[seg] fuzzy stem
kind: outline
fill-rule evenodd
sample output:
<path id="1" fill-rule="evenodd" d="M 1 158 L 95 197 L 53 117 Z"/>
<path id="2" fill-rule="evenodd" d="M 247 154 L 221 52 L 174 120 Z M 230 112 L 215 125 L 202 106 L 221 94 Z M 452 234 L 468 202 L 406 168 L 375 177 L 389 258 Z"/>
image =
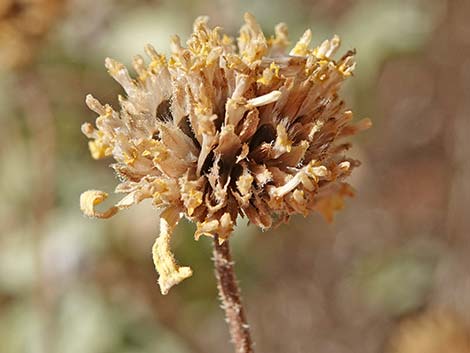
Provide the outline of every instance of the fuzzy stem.
<path id="1" fill-rule="evenodd" d="M 217 236 L 214 239 L 214 252 L 213 250 L 215 271 L 219 295 L 229 328 L 232 343 L 234 344 L 236 353 L 253 353 L 252 342 L 250 335 L 249 326 L 247 322 L 235 273 L 229 247 L 229 241 L 225 240 L 221 245 Z"/>

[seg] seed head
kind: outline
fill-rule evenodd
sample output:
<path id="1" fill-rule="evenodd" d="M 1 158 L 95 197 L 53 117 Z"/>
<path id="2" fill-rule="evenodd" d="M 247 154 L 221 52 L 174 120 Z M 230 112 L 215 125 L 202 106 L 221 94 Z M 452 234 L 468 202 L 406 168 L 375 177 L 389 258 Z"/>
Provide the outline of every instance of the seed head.
<path id="1" fill-rule="evenodd" d="M 96 127 L 86 122 L 81 129 L 91 140 L 89 145 L 93 158 L 113 157 L 116 161 L 112 166 L 122 181 L 115 190 L 128 195 L 106 212 L 97 212 L 94 206 L 104 200 L 106 194 L 99 191 L 86 191 L 81 198 L 82 211 L 87 215 L 106 219 L 121 210 L 150 197 L 155 206 L 163 208 L 161 232 L 153 251 L 162 292 L 166 293 L 172 285 L 191 275 L 189 268 L 178 268 L 169 250 L 170 232 L 182 215 L 197 224 L 196 237 L 217 235 L 222 242 L 232 234 L 238 216 L 247 217 L 250 222 L 266 230 L 288 219 L 293 214 L 307 215 L 316 209 L 331 219 L 333 211 L 341 207 L 343 196 L 352 196 L 352 189 L 344 180 L 359 163 L 343 155 L 351 144 L 337 141 L 370 126 L 368 119 L 351 125 L 352 113 L 346 109 L 338 93 L 341 83 L 352 74 L 355 64 L 351 50 L 336 61 L 331 58 L 341 43 L 337 36 L 316 48 L 310 49 L 311 33 L 308 29 L 289 53 L 286 24 L 278 24 L 275 29 L 275 36 L 267 39 L 252 15 L 247 14 L 235 46 L 233 39 L 221 33 L 220 28 L 209 28 L 206 16 L 195 20 L 193 33 L 184 47 L 176 35 L 171 42 L 171 54 L 169 58 L 157 53 L 150 45 L 145 48 L 150 63 L 138 56 L 132 62 L 138 77 L 132 78 L 123 65 L 111 59 L 106 59 L 106 65 L 112 77 L 124 87 L 127 97 L 120 97 L 121 112 L 116 112 L 108 105 L 103 105 L 91 96 L 86 97 L 88 106 L 97 113 Z"/>

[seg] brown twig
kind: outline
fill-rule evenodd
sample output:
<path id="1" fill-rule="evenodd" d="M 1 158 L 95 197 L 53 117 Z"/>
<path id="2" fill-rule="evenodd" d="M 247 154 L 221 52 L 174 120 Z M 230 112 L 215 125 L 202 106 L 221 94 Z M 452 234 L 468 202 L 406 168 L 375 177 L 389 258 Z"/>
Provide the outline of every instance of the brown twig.
<path id="1" fill-rule="evenodd" d="M 213 253 L 214 257 L 215 272 L 217 280 L 219 295 L 225 314 L 231 337 L 232 343 L 234 344 L 236 353 L 253 353 L 252 342 L 249 329 L 241 299 L 239 287 L 237 282 L 229 247 L 229 242 L 227 239 L 223 244 L 219 244 L 219 240 L 217 236 L 214 239 L 214 249 Z"/>

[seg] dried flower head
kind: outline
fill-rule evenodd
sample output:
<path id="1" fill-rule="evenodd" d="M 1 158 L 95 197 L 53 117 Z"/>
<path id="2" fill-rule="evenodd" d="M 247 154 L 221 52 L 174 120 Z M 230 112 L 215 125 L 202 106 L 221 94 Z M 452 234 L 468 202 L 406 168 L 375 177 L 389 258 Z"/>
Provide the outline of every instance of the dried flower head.
<path id="1" fill-rule="evenodd" d="M 341 207 L 343 197 L 352 194 L 351 187 L 343 180 L 358 163 L 342 155 L 350 144 L 337 142 L 340 138 L 354 134 L 370 125 L 368 119 L 352 126 L 352 113 L 345 108 L 337 92 L 343 80 L 351 75 L 355 65 L 352 50 L 336 61 L 331 58 L 341 43 L 337 36 L 313 49 L 309 48 L 312 33 L 308 29 L 289 53 L 286 24 L 280 24 L 275 27 L 275 36 L 267 39 L 252 15 L 247 14 L 235 46 L 233 38 L 221 34 L 220 28 L 210 29 L 207 17 L 199 17 L 194 24 L 194 31 L 184 48 L 176 35 L 171 42 L 171 54 L 168 59 L 149 46 L 145 48 L 150 60 L 149 65 L 138 55 L 132 63 L 138 76 L 134 80 L 123 65 L 111 59 L 106 59 L 106 65 L 112 77 L 124 87 L 127 97 L 120 97 L 121 111 L 116 113 L 108 104 L 104 106 L 91 96 L 86 97 L 88 106 L 98 114 L 95 127 L 87 122 L 81 127 L 84 134 L 92 140 L 88 144 L 95 160 L 111 156 L 118 162 L 111 165 L 123 182 L 116 187 L 116 192 L 127 194 L 120 202 L 105 212 L 97 212 L 94 207 L 108 196 L 100 191 L 86 191 L 81 198 L 82 209 L 87 216 L 106 218 L 149 197 L 154 205 L 165 209 L 161 216 L 161 234 L 154 246 L 153 253 L 162 292 L 166 293 L 171 286 L 191 275 L 191 269 L 178 267 L 169 249 L 170 233 L 182 215 L 197 223 L 196 239 L 202 235 L 217 236 L 222 241 L 230 236 L 238 216 L 245 217 L 264 230 L 287 220 L 294 214 L 307 215 L 316 209 L 330 219 L 334 210 Z"/>
<path id="2" fill-rule="evenodd" d="M 0 0 L 0 67 L 17 68 L 30 62 L 37 47 L 38 43 L 44 36 L 59 16 L 64 0 Z"/>

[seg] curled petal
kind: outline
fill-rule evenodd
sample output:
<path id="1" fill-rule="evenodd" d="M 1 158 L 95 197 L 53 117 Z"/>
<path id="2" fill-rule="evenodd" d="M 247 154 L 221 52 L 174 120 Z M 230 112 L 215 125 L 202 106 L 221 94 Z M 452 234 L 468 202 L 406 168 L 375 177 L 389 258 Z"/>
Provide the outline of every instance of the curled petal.
<path id="1" fill-rule="evenodd" d="M 322 58 L 331 58 L 340 46 L 340 38 L 336 35 L 330 40 L 325 40 L 317 50 L 317 54 L 316 52 L 317 57 Z"/>
<path id="2" fill-rule="evenodd" d="M 126 67 L 121 63 L 117 61 L 110 58 L 106 58 L 105 65 L 108 70 L 109 74 L 124 88 L 127 94 L 129 94 L 136 88 L 135 84 L 130 76 L 128 71 Z"/>
<path id="3" fill-rule="evenodd" d="M 273 56 L 283 54 L 285 50 L 289 45 L 288 34 L 288 29 L 286 24 L 284 23 L 280 23 L 275 26 L 275 37 L 271 39 L 270 43 L 271 45 L 271 53 L 269 53 Z"/>
<path id="4" fill-rule="evenodd" d="M 332 192 L 328 193 L 324 192 L 324 195 L 318 195 L 317 200 L 313 208 L 322 215 L 327 222 L 331 223 L 334 217 L 334 213 L 344 207 L 344 201 L 345 197 L 354 197 L 354 188 L 345 183 L 333 186 L 337 189 L 336 192 Z"/>
<path id="5" fill-rule="evenodd" d="M 95 210 L 95 206 L 103 202 L 109 195 L 105 192 L 97 190 L 89 190 L 81 194 L 80 199 L 80 208 L 83 213 L 88 217 L 101 218 L 109 218 L 116 214 L 119 209 L 115 205 L 104 212 L 100 212 Z"/>
<path id="6" fill-rule="evenodd" d="M 312 39 L 312 33 L 310 29 L 309 29 L 304 32 L 304 33 L 289 54 L 291 55 L 300 56 L 305 56 L 308 54 L 309 50 L 309 46 Z"/>
<path id="7" fill-rule="evenodd" d="M 174 207 L 170 207 L 163 211 L 160 217 L 160 234 L 153 245 L 152 254 L 156 270 L 160 276 L 158 280 L 161 292 L 164 296 L 167 294 L 170 288 L 192 275 L 192 270 L 188 267 L 181 267 L 177 264 L 173 255 L 170 249 L 170 243 L 173 230 L 180 218 L 180 213 L 178 209 Z"/>
<path id="8" fill-rule="evenodd" d="M 105 115 L 106 113 L 106 107 L 102 105 L 99 101 L 90 94 L 89 93 L 86 97 L 86 103 L 89 108 L 95 112 L 100 115 Z"/>
<path id="9" fill-rule="evenodd" d="M 274 157 L 276 158 L 286 152 L 290 152 L 292 148 L 292 141 L 289 139 L 285 126 L 281 124 L 280 123 L 277 127 L 277 137 L 274 146 L 273 151 L 274 149 Z"/>
<path id="10" fill-rule="evenodd" d="M 197 229 L 195 233 L 195 239 L 198 240 L 201 235 L 213 237 L 218 234 L 220 244 L 232 234 L 234 225 L 233 221 L 228 213 L 224 213 L 220 218 L 220 220 L 215 219 L 197 224 Z"/>
<path id="11" fill-rule="evenodd" d="M 181 198 L 189 216 L 192 216 L 196 208 L 202 204 L 204 195 L 201 190 L 204 184 L 204 178 L 200 178 L 199 180 L 195 181 L 188 181 L 187 175 L 186 177 L 180 179 L 180 188 Z"/>
<path id="12" fill-rule="evenodd" d="M 247 205 L 252 195 L 252 185 L 254 178 L 253 176 L 249 174 L 247 169 L 245 168 L 242 175 L 240 176 L 236 182 L 236 185 L 239 192 L 241 196 L 239 201 L 243 207 L 244 206 Z"/>
<path id="13" fill-rule="evenodd" d="M 295 189 L 298 185 L 302 184 L 304 188 L 310 191 L 314 190 L 319 179 L 328 177 L 329 173 L 328 169 L 324 166 L 315 166 L 315 160 L 308 165 L 300 170 L 282 186 L 276 188 L 272 188 L 270 191 L 271 196 L 275 198 L 283 197 L 284 196 Z"/>
<path id="14" fill-rule="evenodd" d="M 244 17 L 245 21 L 245 25 L 240 29 L 240 35 L 238 39 L 238 43 L 240 51 L 242 58 L 245 63 L 250 64 L 255 62 L 263 57 L 267 50 L 267 43 L 264 35 L 259 25 L 256 21 L 255 17 L 249 13 L 245 13 Z"/>

